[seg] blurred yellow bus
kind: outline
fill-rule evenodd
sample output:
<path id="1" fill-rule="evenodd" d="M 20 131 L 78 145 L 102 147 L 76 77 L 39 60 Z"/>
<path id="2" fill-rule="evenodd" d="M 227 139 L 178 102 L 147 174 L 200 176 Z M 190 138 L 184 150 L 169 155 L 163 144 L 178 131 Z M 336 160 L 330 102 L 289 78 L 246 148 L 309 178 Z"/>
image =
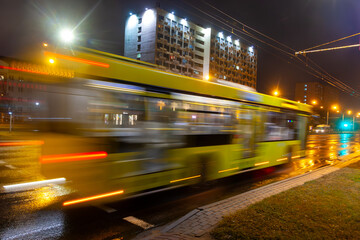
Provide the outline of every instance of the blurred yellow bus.
<path id="1" fill-rule="evenodd" d="M 63 76 L 42 77 L 41 82 L 47 86 L 40 91 L 34 91 L 40 103 L 27 119 L 30 125 L 41 133 L 44 139 L 43 152 L 41 160 L 43 174 L 50 178 L 64 177 L 72 182 L 78 192 L 79 198 L 65 202 L 64 206 L 85 203 L 91 201 L 113 200 L 155 190 L 200 183 L 248 171 L 282 164 L 304 156 L 307 130 L 307 119 L 312 110 L 310 106 L 285 99 L 258 93 L 234 84 L 226 85 L 192 78 L 159 70 L 153 65 L 111 54 L 83 48 L 54 53 L 45 51 L 45 57 L 55 59 L 56 68 L 69 69 L 71 73 L 63 73 Z M 14 67 L 10 72 L 19 70 Z"/>

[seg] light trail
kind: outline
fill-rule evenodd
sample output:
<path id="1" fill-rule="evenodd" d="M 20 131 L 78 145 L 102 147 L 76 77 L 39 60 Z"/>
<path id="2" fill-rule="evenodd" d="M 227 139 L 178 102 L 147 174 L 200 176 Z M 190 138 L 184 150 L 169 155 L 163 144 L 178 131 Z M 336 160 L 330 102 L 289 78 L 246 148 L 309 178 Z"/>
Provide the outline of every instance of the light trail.
<path id="1" fill-rule="evenodd" d="M 50 184 L 62 184 L 66 182 L 66 178 L 58 178 L 54 179 L 38 181 L 23 183 L 16 184 L 3 186 L 3 187 L 7 193 L 8 192 L 23 190 L 27 190 L 41 187 L 46 186 Z"/>
<path id="2" fill-rule="evenodd" d="M 121 194 L 125 193 L 124 192 L 124 190 L 120 190 L 118 191 L 112 192 L 99 195 L 97 195 L 89 197 L 82 198 L 74 200 L 64 202 L 63 205 L 63 206 L 67 206 L 71 205 L 85 202 L 99 199 L 113 196 Z"/>

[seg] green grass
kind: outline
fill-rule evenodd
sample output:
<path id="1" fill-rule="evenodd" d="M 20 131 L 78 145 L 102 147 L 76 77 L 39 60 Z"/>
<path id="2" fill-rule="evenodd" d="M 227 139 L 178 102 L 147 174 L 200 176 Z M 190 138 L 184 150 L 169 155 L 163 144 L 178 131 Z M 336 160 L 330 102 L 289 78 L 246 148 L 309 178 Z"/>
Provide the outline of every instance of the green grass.
<path id="1" fill-rule="evenodd" d="M 211 232 L 211 236 L 215 239 L 221 240 L 232 239 L 360 239 L 360 164 L 359 162 L 317 180 L 309 182 L 301 186 L 271 197 L 251 206 L 244 210 L 235 213 L 223 219 L 215 229 Z"/>

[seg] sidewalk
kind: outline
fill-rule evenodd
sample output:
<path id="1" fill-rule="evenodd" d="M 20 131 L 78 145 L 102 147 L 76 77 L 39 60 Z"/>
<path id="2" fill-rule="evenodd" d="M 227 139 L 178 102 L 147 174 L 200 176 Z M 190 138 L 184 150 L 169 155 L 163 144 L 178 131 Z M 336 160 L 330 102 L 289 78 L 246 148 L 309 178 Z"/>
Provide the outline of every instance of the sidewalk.
<path id="1" fill-rule="evenodd" d="M 339 163 L 333 166 L 327 166 L 305 174 L 280 181 L 246 192 L 221 201 L 197 208 L 174 222 L 164 226 L 141 233 L 135 238 L 136 240 L 145 239 L 149 240 L 156 239 L 182 240 L 201 239 L 211 239 L 209 233 L 218 223 L 224 217 L 239 210 L 244 209 L 253 204 L 259 202 L 264 199 L 295 187 L 302 185 L 306 182 L 318 179 L 325 175 L 329 174 L 347 166 L 359 160 L 360 153 L 357 152 L 341 158 Z"/>

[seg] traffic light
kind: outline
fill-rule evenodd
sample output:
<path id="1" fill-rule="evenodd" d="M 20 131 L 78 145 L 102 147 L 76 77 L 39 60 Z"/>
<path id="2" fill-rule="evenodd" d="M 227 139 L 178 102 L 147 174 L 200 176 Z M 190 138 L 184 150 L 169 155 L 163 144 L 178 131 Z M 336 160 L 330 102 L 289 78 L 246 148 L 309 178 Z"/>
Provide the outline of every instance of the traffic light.
<path id="1" fill-rule="evenodd" d="M 352 128 L 352 123 L 348 121 L 341 121 L 340 124 L 340 130 L 347 131 L 351 130 Z"/>

